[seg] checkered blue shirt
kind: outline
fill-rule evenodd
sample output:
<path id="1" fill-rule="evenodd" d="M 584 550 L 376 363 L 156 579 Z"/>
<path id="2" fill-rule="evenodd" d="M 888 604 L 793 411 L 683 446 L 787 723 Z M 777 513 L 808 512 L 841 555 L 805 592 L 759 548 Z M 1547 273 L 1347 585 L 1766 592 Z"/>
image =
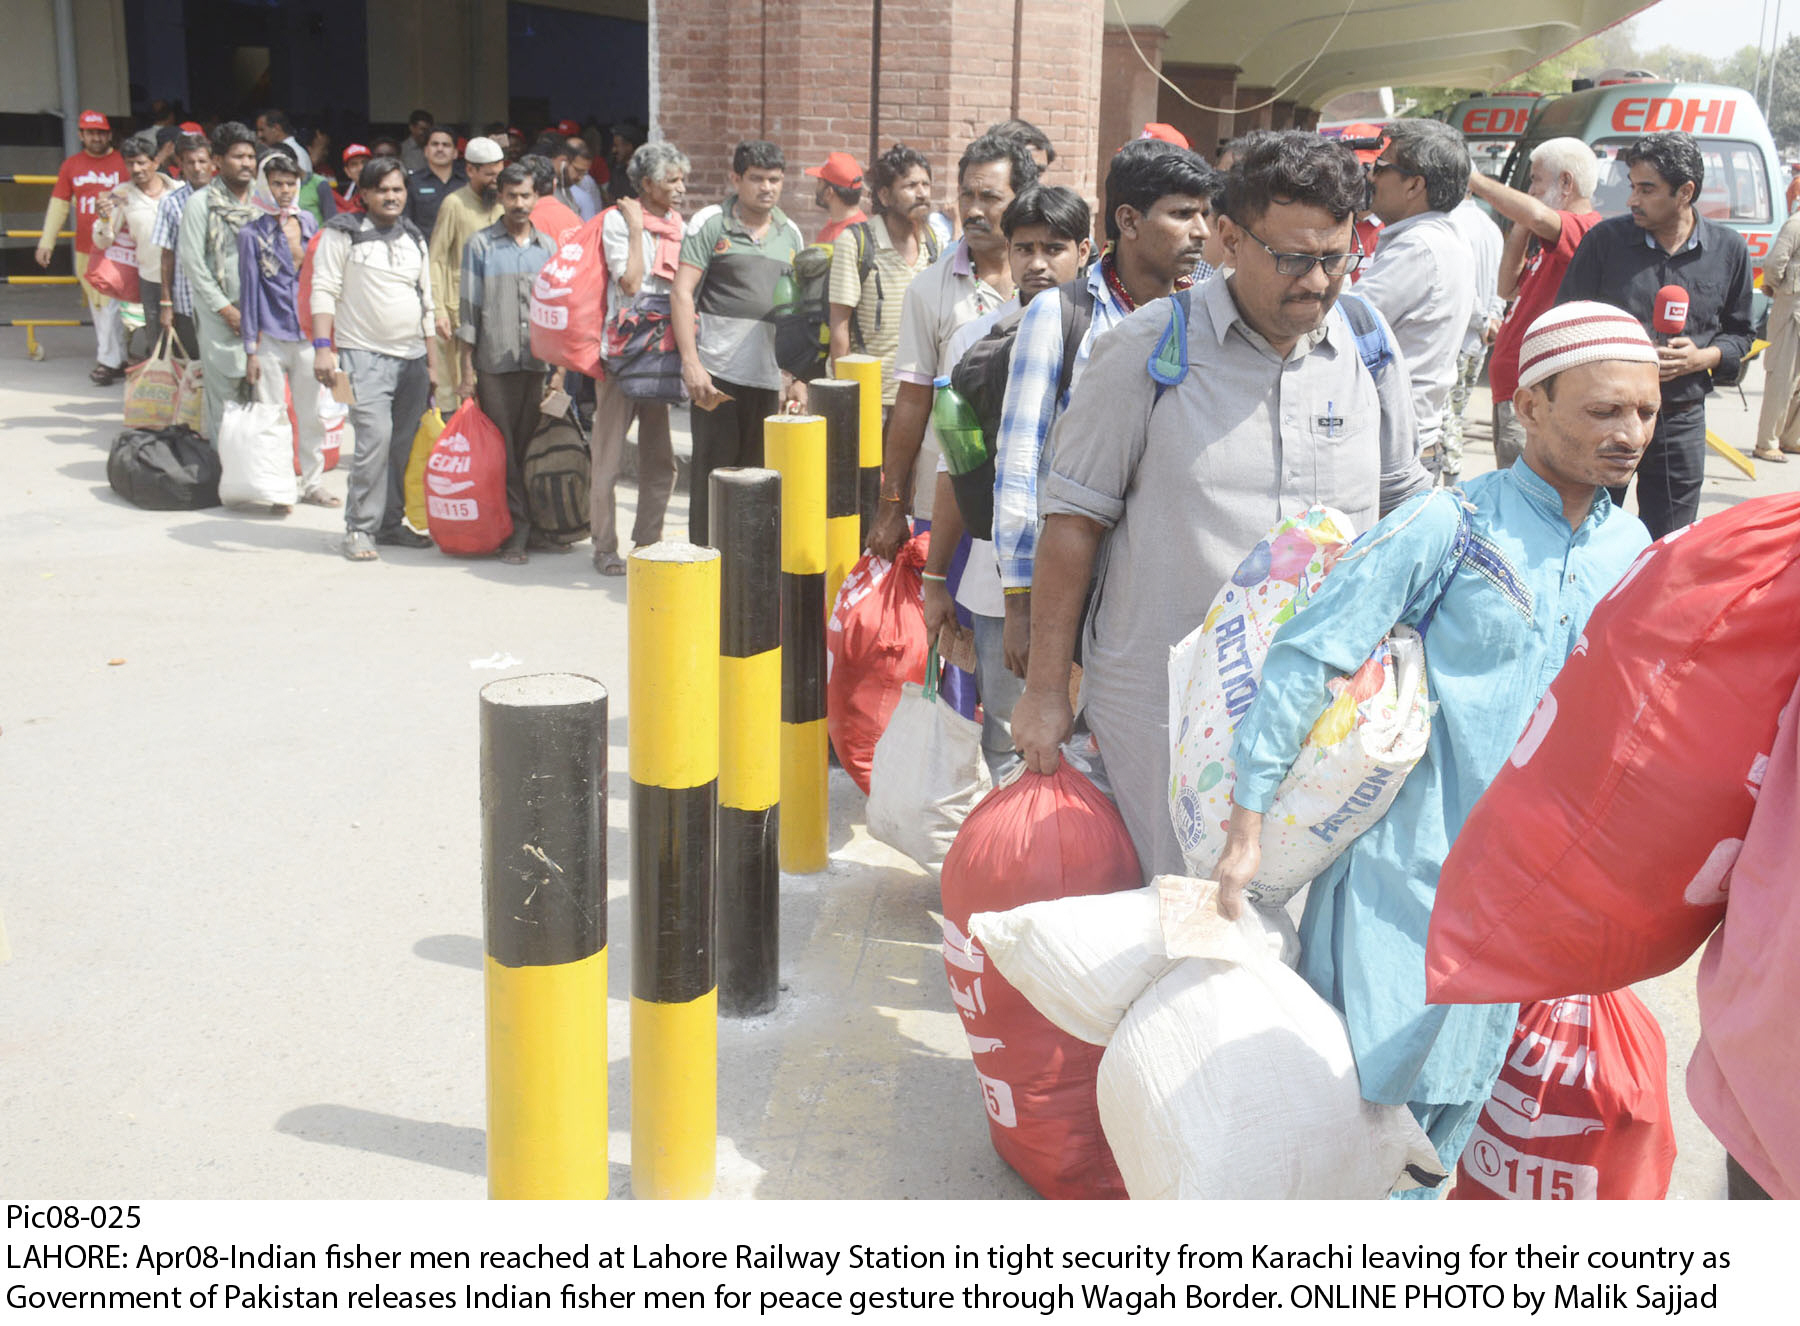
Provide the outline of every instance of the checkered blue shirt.
<path id="1" fill-rule="evenodd" d="M 194 191 L 190 185 L 184 182 L 164 196 L 158 208 L 152 243 L 173 254 L 177 252 L 180 224 L 183 207 Z M 192 289 L 179 259 L 174 264 L 172 287 L 169 296 L 176 312 L 186 315 L 193 313 Z"/>
<path id="2" fill-rule="evenodd" d="M 1053 422 L 1067 403 L 1067 395 L 1057 400 L 1056 389 L 1064 352 L 1061 300 L 1048 291 L 1028 304 L 1014 342 L 996 453 L 994 540 L 1003 588 L 1030 588 L 1039 528 L 1038 487 L 1050 465 L 1050 450 L 1046 444 Z M 1087 275 L 1087 285 L 1094 298 L 1094 313 L 1073 363 L 1070 392 L 1079 383 L 1097 337 L 1123 320 L 1130 312 L 1114 296 L 1105 279 L 1100 262 L 1094 262 Z"/>

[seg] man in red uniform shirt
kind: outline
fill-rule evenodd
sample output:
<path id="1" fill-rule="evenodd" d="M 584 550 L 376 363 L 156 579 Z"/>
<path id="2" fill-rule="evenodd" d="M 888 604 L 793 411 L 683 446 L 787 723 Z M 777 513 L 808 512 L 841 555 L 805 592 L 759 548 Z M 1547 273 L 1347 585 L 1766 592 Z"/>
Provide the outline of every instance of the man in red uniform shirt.
<path id="1" fill-rule="evenodd" d="M 1544 141 L 1532 152 L 1529 193 L 1517 191 L 1475 170 L 1471 174 L 1471 194 L 1514 223 L 1503 246 L 1498 282 L 1498 296 L 1514 301 L 1494 341 L 1489 367 L 1496 467 L 1510 466 L 1522 454 L 1525 433 L 1513 414 L 1512 399 L 1518 387 L 1520 345 L 1529 326 L 1554 303 L 1566 269 L 1587 232 L 1602 219 L 1591 204 L 1600 166 L 1591 148 L 1579 138 L 1563 137 Z"/>
<path id="2" fill-rule="evenodd" d="M 75 269 L 85 299 L 92 311 L 97 343 L 97 359 L 89 378 L 97 385 L 108 386 L 124 377 L 126 350 L 125 331 L 117 303 L 93 290 L 85 278 L 93 248 L 93 233 L 100 196 L 108 194 L 129 176 L 123 157 L 113 146 L 110 122 L 103 113 L 87 109 L 79 115 L 78 128 L 83 150 L 62 163 L 45 216 L 35 256 L 39 267 L 49 267 L 58 236 L 73 206 L 75 218 Z"/>

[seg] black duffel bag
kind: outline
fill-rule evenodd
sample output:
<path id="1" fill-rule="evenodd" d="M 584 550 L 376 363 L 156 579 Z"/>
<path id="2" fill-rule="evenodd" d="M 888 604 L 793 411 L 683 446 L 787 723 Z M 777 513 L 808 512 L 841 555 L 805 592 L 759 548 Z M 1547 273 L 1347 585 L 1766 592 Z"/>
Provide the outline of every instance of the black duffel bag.
<path id="1" fill-rule="evenodd" d="M 217 451 L 195 431 L 180 425 L 154 430 L 125 430 L 114 441 L 107 465 L 108 481 L 115 492 L 140 508 L 152 510 L 192 510 L 220 505 L 219 490 L 221 467 Z"/>

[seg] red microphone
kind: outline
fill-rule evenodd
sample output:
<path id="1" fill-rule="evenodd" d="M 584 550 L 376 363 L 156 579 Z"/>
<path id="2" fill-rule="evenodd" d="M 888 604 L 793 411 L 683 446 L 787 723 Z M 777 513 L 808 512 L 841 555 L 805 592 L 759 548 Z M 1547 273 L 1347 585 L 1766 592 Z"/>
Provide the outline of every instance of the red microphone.
<path id="1" fill-rule="evenodd" d="M 1689 293 L 1681 286 L 1670 284 L 1659 289 L 1655 295 L 1653 307 L 1653 325 L 1658 345 L 1666 345 L 1671 337 L 1679 336 L 1684 332 L 1689 310 Z"/>

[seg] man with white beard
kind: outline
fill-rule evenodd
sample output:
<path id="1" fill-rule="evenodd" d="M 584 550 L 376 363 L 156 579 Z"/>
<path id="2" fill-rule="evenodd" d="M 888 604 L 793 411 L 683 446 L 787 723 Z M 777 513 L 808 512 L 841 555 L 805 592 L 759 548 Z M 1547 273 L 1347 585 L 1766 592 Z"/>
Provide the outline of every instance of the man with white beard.
<path id="1" fill-rule="evenodd" d="M 1527 328 L 1553 304 L 1568 264 L 1588 231 L 1602 219 L 1591 203 L 1600 165 L 1591 147 L 1577 137 L 1547 139 L 1532 152 L 1529 192 L 1520 192 L 1472 169 L 1470 193 L 1513 223 L 1502 250 L 1497 287 L 1498 297 L 1515 301 L 1496 337 L 1489 366 L 1496 465 L 1504 469 L 1520 457 L 1525 432 L 1514 416 L 1512 401 L 1518 386 L 1520 346 Z"/>

